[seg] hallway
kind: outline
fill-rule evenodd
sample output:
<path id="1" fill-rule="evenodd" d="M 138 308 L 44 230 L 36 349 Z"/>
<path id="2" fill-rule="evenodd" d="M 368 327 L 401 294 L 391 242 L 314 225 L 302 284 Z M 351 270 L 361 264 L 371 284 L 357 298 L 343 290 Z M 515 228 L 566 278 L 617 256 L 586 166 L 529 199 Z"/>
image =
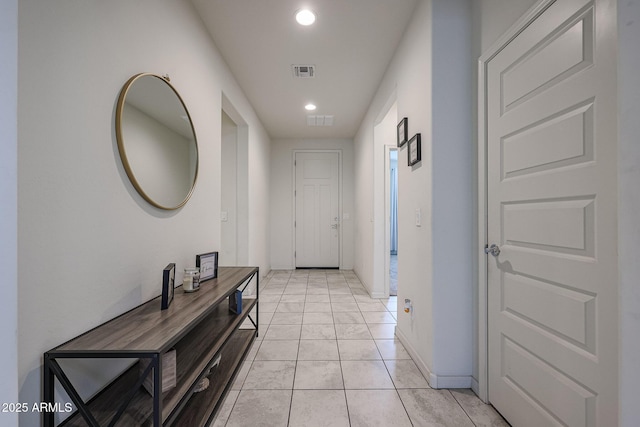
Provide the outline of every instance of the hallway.
<path id="1" fill-rule="evenodd" d="M 470 390 L 432 390 L 403 346 L 394 336 L 397 313 L 396 296 L 385 299 L 371 299 L 355 274 L 350 271 L 328 270 L 273 271 L 264 281 L 260 290 L 260 335 L 250 352 L 213 426 L 367 426 L 401 426 L 424 425 L 461 426 L 508 426 L 491 406 L 483 404 Z"/>

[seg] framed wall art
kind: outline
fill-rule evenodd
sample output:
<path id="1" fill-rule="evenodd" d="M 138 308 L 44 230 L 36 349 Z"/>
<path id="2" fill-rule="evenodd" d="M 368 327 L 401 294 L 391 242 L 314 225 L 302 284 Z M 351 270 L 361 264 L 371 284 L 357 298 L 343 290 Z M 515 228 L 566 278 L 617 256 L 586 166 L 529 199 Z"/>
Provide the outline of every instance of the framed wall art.
<path id="1" fill-rule="evenodd" d="M 418 133 L 412 137 L 408 142 L 408 166 L 412 166 L 416 164 L 421 161 L 421 135 L 422 134 Z"/>
<path id="2" fill-rule="evenodd" d="M 408 119 L 409 118 L 405 117 L 398 123 L 397 128 L 397 147 L 401 147 L 405 145 L 407 143 L 408 137 Z"/>
<path id="3" fill-rule="evenodd" d="M 162 286 L 161 307 L 162 310 L 168 309 L 174 297 L 175 270 L 175 263 L 170 263 L 163 271 L 163 282 Z"/>
<path id="4" fill-rule="evenodd" d="M 202 282 L 207 280 L 212 279 L 217 277 L 218 267 L 218 252 L 211 252 L 207 253 L 196 255 L 196 267 L 200 267 L 200 281 Z"/>

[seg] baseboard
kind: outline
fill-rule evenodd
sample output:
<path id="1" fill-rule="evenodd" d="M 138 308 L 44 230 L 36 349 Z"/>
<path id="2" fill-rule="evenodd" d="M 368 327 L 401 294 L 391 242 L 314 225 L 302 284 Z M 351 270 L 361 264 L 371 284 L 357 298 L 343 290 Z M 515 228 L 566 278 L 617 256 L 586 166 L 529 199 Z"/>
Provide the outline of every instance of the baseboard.
<path id="1" fill-rule="evenodd" d="M 432 388 L 453 389 L 467 389 L 471 388 L 472 382 L 472 376 L 436 376 L 437 387 Z"/>
<path id="2" fill-rule="evenodd" d="M 414 361 L 419 369 L 425 377 L 432 388 L 437 389 L 472 388 L 473 376 L 446 376 L 433 374 L 426 365 L 408 339 L 396 325 L 395 332 L 396 336 L 403 345 Z"/>
<path id="3" fill-rule="evenodd" d="M 271 269 L 272 272 L 283 271 L 288 271 L 295 270 L 295 267 L 289 266 L 272 266 Z"/>
<path id="4" fill-rule="evenodd" d="M 479 385 L 478 381 L 474 378 L 472 376 L 471 384 L 471 388 L 474 393 L 478 396 L 479 396 Z"/>
<path id="5" fill-rule="evenodd" d="M 385 298 L 385 294 L 384 292 L 380 292 L 376 293 L 370 293 L 370 297 L 373 299 L 380 299 Z M 387 299 L 389 297 L 387 296 L 386 296 Z"/>
<path id="6" fill-rule="evenodd" d="M 397 326 L 395 328 L 395 335 L 403 345 L 416 364 L 418 368 L 424 376 L 431 387 L 434 388 L 433 383 L 435 376 L 432 374 L 427 366 L 418 354 L 407 338 Z"/>

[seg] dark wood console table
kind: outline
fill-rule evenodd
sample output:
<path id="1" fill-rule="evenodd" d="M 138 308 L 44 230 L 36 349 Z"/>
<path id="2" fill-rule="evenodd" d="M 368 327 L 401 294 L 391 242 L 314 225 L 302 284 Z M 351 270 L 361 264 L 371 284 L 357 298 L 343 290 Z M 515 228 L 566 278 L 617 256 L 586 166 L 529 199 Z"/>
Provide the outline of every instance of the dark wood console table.
<path id="1" fill-rule="evenodd" d="M 257 267 L 220 267 L 217 278 L 202 282 L 198 292 L 186 293 L 177 288 L 173 302 L 167 310 L 160 310 L 160 296 L 49 351 L 44 354 L 43 402 L 55 403 L 54 388 L 57 379 L 68 394 L 78 410 L 59 425 L 64 426 L 187 426 L 191 427 L 206 426 L 213 419 L 254 340 L 258 335 L 258 301 L 259 271 Z M 59 364 L 58 359 L 88 359 L 93 358 L 141 359 L 85 403 Z M 165 392 L 161 392 L 162 370 L 162 355 L 172 349 L 176 349 L 176 386 Z M 238 290 L 244 291 L 254 278 L 256 283 L 256 296 L 243 297 L 242 313 L 234 314 L 228 309 L 227 298 Z M 194 388 L 207 374 L 210 382 L 209 388 L 194 394 Z M 154 394 L 150 394 L 141 386 L 147 375 L 152 375 Z M 55 427 L 54 413 L 44 413 L 43 417 L 44 427 Z M 150 363 L 141 377 L 138 363 Z M 216 369 L 209 370 L 220 353 L 222 359 Z M 251 329 L 239 328 L 250 319 Z M 255 321 L 250 313 L 255 307 Z"/>

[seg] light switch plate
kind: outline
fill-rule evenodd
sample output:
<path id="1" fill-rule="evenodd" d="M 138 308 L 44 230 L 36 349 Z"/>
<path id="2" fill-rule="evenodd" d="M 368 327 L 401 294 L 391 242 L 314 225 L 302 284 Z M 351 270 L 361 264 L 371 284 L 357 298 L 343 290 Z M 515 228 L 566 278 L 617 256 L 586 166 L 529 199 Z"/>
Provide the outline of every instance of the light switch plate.
<path id="1" fill-rule="evenodd" d="M 228 221 L 228 212 L 226 211 L 222 211 L 221 214 L 221 221 L 225 222 Z"/>
<path id="2" fill-rule="evenodd" d="M 421 209 L 419 208 L 415 210 L 415 224 L 417 227 L 421 227 Z"/>

